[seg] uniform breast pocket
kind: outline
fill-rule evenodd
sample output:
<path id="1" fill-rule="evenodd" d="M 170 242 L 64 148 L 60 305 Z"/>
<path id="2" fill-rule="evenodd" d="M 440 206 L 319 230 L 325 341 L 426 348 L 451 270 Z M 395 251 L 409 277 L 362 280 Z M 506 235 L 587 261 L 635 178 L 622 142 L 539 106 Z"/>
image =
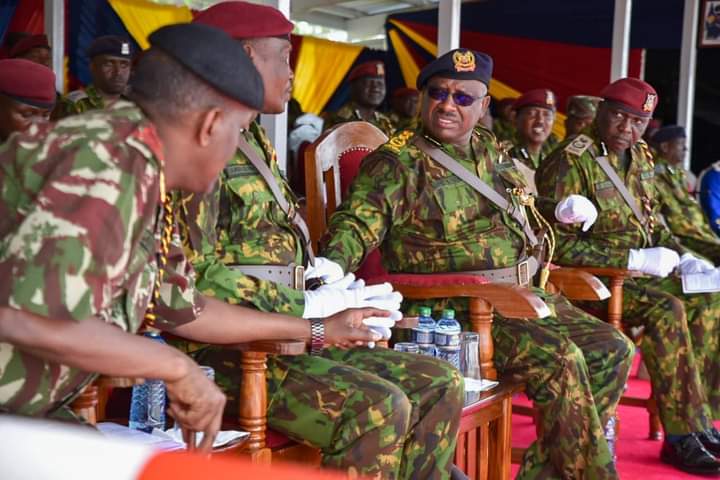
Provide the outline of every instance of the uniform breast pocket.
<path id="1" fill-rule="evenodd" d="M 627 227 L 627 221 L 625 209 L 626 205 L 624 200 L 612 183 L 608 182 L 605 182 L 595 185 L 595 202 L 598 209 L 598 218 L 593 228 L 594 231 L 601 231 L 605 232 L 622 231 Z"/>
<path id="2" fill-rule="evenodd" d="M 257 175 L 239 175 L 226 179 L 226 190 L 221 197 L 220 211 L 230 218 L 220 222 L 231 227 L 240 224 L 247 228 L 257 228 L 265 218 L 273 215 L 273 196 L 262 179 Z"/>
<path id="3" fill-rule="evenodd" d="M 447 177 L 433 182 L 433 191 L 435 200 L 439 207 L 443 228 L 448 239 L 466 238 L 471 235 L 476 235 L 491 228 L 491 220 L 485 211 L 486 203 L 474 189 L 456 177 Z"/>

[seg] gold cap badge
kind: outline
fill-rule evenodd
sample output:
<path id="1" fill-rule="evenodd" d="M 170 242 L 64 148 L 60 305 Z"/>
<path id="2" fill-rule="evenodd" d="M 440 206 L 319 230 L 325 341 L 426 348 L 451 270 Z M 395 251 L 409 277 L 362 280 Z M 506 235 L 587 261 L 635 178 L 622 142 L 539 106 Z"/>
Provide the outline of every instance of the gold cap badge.
<path id="1" fill-rule="evenodd" d="M 472 51 L 463 51 L 457 50 L 453 55 L 453 59 L 454 67 L 456 72 L 474 72 L 476 68 L 475 57 Z"/>
<path id="2" fill-rule="evenodd" d="M 642 107 L 643 112 L 652 112 L 656 101 L 657 95 L 649 93 L 646 96 L 644 103 Z"/>

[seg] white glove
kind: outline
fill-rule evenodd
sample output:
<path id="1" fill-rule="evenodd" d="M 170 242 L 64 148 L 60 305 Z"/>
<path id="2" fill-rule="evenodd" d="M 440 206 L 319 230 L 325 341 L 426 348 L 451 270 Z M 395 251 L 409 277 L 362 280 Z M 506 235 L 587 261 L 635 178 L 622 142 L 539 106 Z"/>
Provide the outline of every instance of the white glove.
<path id="1" fill-rule="evenodd" d="M 392 333 L 390 329 L 397 321 L 402 319 L 404 315 L 399 311 L 392 311 L 390 317 L 368 317 L 363 320 L 363 324 L 367 325 L 371 330 L 381 335 L 383 340 L 387 340 L 390 339 Z M 368 348 L 374 348 L 376 342 L 368 342 Z"/>
<path id="2" fill-rule="evenodd" d="M 354 280 L 354 275 L 349 274 L 337 282 L 323 286 L 315 290 L 304 292 L 305 301 L 304 318 L 325 318 L 343 310 L 350 308 L 372 307 L 390 311 L 399 310 L 403 295 L 394 291 L 389 283 L 370 286 L 364 286 L 352 289 L 347 288 Z"/>
<path id="3" fill-rule="evenodd" d="M 565 224 L 579 223 L 583 222 L 582 229 L 583 232 L 587 231 L 596 221 L 598 214 L 597 209 L 591 201 L 582 195 L 577 195 L 573 194 L 565 198 L 558 203 L 555 210 L 555 216 L 558 221 Z"/>
<path id="4" fill-rule="evenodd" d="M 705 273 L 713 270 L 714 268 L 713 264 L 706 260 L 695 257 L 692 253 L 685 253 L 680 257 L 679 266 L 679 270 L 681 274 Z"/>
<path id="5" fill-rule="evenodd" d="M 323 257 L 316 257 L 313 265 L 308 266 L 304 274 L 305 281 L 312 278 L 318 278 L 322 279 L 324 283 L 329 284 L 339 281 L 345 276 L 342 268 L 340 265 L 333 261 Z"/>
<path id="6" fill-rule="evenodd" d="M 680 261 L 679 255 L 673 250 L 663 247 L 655 247 L 644 249 L 630 249 L 627 268 L 631 270 L 637 270 L 644 273 L 660 277 L 665 277 L 679 265 Z"/>

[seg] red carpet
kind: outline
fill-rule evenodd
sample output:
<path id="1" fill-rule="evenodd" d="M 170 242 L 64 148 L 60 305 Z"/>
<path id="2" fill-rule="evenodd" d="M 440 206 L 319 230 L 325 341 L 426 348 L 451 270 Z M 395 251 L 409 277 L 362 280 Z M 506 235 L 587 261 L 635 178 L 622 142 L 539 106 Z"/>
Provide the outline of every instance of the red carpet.
<path id="1" fill-rule="evenodd" d="M 659 458 L 659 454 L 662 441 L 648 440 L 648 415 L 645 409 L 637 407 L 619 406 L 619 416 L 621 421 L 619 438 L 617 443 L 618 469 L 620 476 L 623 480 L 632 480 L 636 479 L 651 480 L 688 479 L 709 478 L 690 475 L 675 469 L 661 462 Z M 514 414 L 512 425 L 512 447 L 527 447 L 535 438 L 535 427 L 530 417 Z M 630 380 L 628 391 L 630 395 L 645 398 L 649 395 L 650 387 L 649 381 L 638 379 L 636 375 L 638 363 L 637 357 Z M 513 403 L 530 405 L 525 395 L 516 397 Z M 513 479 L 518 470 L 518 465 L 513 465 L 512 472 Z"/>

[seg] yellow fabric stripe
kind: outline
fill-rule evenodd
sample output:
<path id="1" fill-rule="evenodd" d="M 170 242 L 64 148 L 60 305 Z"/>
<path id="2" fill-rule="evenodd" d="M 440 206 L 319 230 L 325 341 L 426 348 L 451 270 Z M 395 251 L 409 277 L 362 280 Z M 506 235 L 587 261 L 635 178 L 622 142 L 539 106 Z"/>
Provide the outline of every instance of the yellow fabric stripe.
<path id="1" fill-rule="evenodd" d="M 185 7 L 179 7 L 168 5 L 161 5 L 145 0 L 109 0 L 110 5 L 118 15 L 127 29 L 142 49 L 149 48 L 149 43 L 147 38 L 150 33 L 163 26 L 176 23 L 184 23 L 192 21 L 192 14 L 189 8 Z"/>
<path id="2" fill-rule="evenodd" d="M 390 28 L 389 33 L 391 42 L 396 53 L 405 84 L 408 87 L 415 88 L 416 82 L 420 69 L 415 62 L 403 41 L 396 30 Z"/>
<path id="3" fill-rule="evenodd" d="M 295 75 L 293 95 L 299 102 L 304 112 L 319 114 L 323 109 L 362 50 L 362 46 L 342 43 L 311 37 L 303 37 L 298 56 Z"/>
<path id="4" fill-rule="evenodd" d="M 437 57 L 438 51 L 437 44 L 427 39 L 423 36 L 414 30 L 402 23 L 395 20 L 390 20 L 390 23 L 394 25 L 411 39 L 432 55 Z"/>

